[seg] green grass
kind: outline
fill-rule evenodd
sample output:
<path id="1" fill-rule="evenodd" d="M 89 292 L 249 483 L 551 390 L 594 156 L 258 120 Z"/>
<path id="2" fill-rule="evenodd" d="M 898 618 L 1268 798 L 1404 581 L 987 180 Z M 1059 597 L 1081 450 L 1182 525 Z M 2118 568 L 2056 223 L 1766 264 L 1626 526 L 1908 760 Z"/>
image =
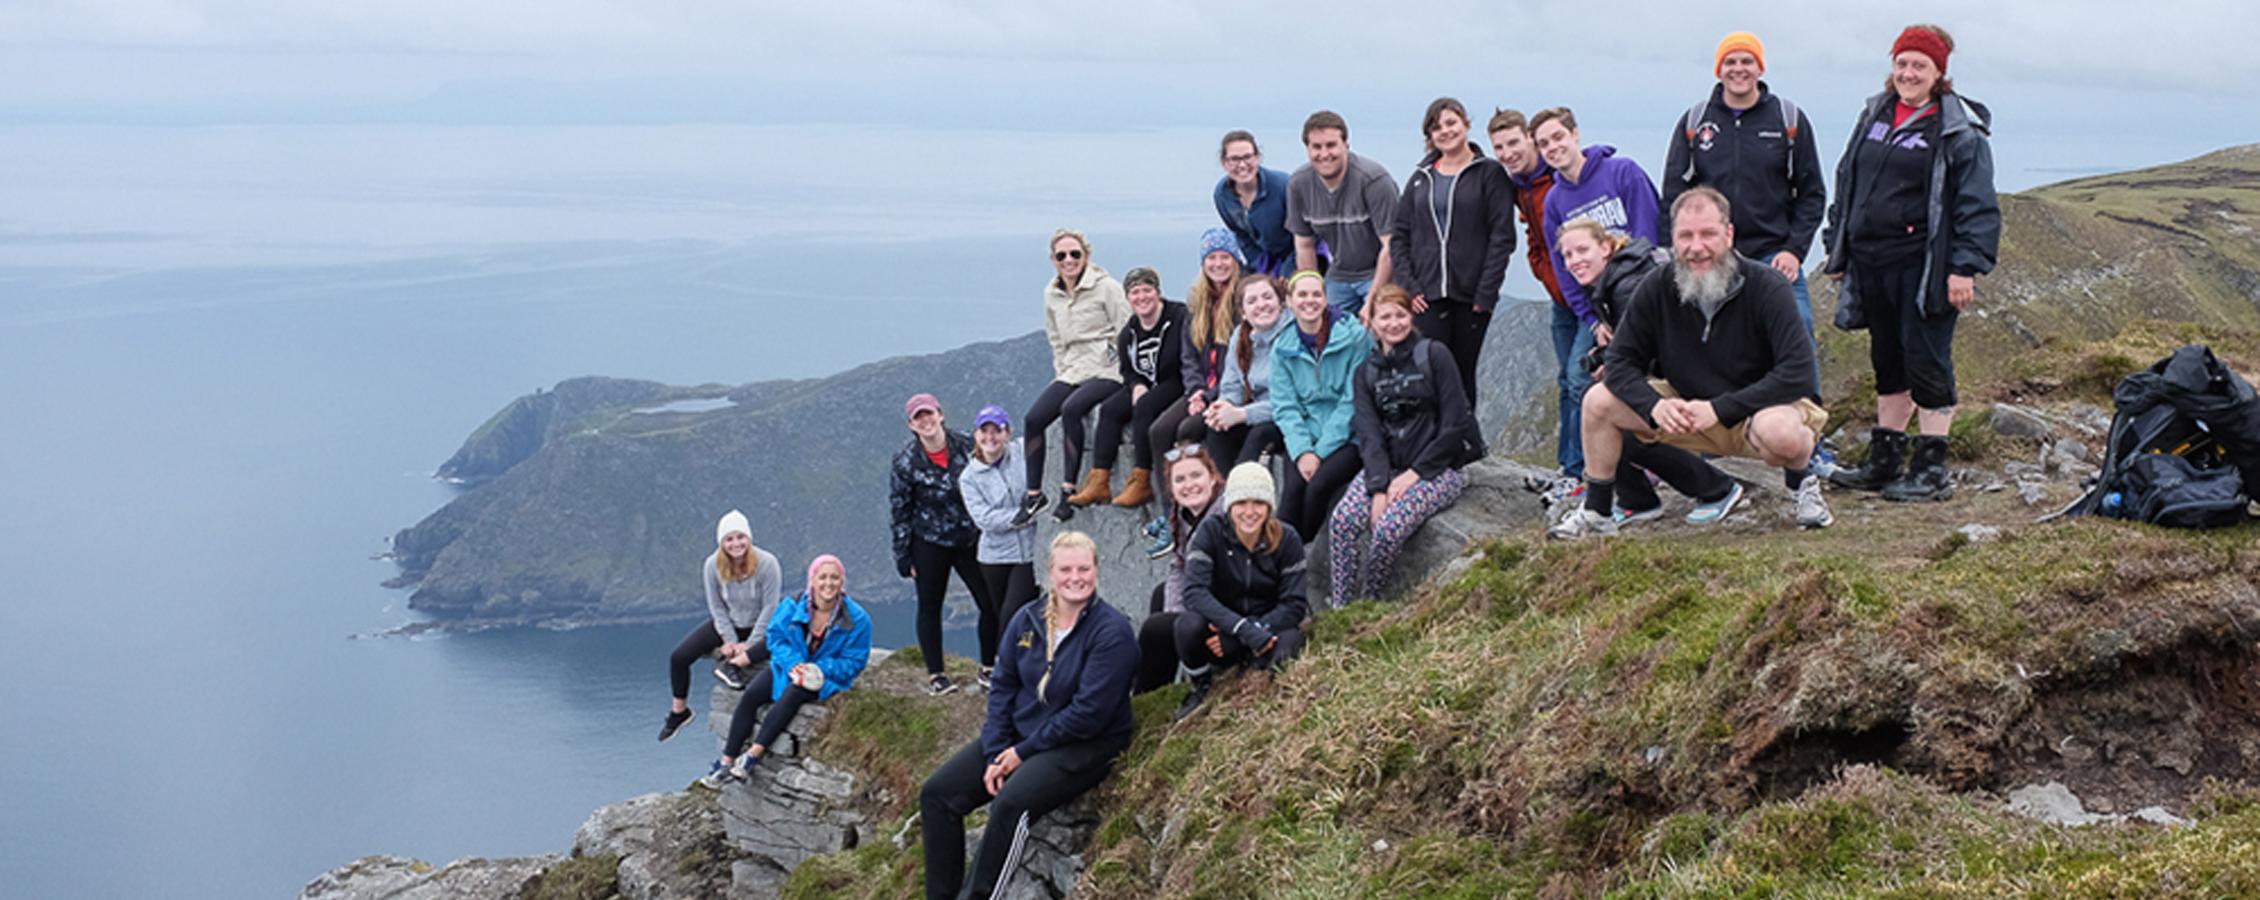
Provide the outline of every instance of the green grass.
<path id="1" fill-rule="evenodd" d="M 617 856 L 604 855 L 589 857 L 572 857 L 551 866 L 528 881 L 515 895 L 516 900 L 607 900 L 618 896 L 617 872 L 620 860 Z"/>

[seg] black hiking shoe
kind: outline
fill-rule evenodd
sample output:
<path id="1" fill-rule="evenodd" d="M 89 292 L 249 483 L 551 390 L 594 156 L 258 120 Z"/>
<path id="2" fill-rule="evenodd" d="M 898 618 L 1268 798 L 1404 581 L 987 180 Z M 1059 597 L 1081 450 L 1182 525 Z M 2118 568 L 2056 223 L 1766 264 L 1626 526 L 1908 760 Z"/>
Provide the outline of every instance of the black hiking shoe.
<path id="1" fill-rule="evenodd" d="M 745 689 L 748 679 L 747 673 L 745 669 L 728 660 L 717 662 L 713 670 L 714 677 L 728 688 L 741 691 Z"/>
<path id="2" fill-rule="evenodd" d="M 1908 448 L 1908 437 L 1904 432 L 1877 427 L 1872 430 L 1867 459 L 1860 466 L 1852 468 L 1840 468 L 1828 476 L 1829 482 L 1837 487 L 1865 491 L 1879 491 L 1901 478 Z"/>
<path id="3" fill-rule="evenodd" d="M 926 692 L 931 696 L 939 696 L 956 692 L 960 689 L 948 676 L 941 674 L 935 674 L 930 677 Z"/>
<path id="4" fill-rule="evenodd" d="M 675 735 L 680 728 L 691 721 L 695 716 L 693 711 L 687 708 L 679 712 L 670 712 L 663 721 L 663 725 L 658 735 L 658 741 L 665 742 Z"/>
<path id="5" fill-rule="evenodd" d="M 1050 503 L 1048 496 L 1040 491 L 1024 497 L 1010 524 L 1014 528 L 1024 527 L 1034 521 L 1036 515 L 1046 508 Z"/>
<path id="6" fill-rule="evenodd" d="M 1947 438 L 1940 436 L 1923 435 L 1915 438 L 1912 459 L 1905 474 L 1882 489 L 1884 500 L 1900 502 L 1936 502 L 1950 499 L 1954 495 L 1949 471 L 1945 461 L 1948 450 Z"/>
<path id="7" fill-rule="evenodd" d="M 1174 713 L 1173 720 L 1181 720 L 1189 716 L 1202 705 L 1210 691 L 1214 675 L 1205 673 L 1190 679 L 1191 687 Z"/>

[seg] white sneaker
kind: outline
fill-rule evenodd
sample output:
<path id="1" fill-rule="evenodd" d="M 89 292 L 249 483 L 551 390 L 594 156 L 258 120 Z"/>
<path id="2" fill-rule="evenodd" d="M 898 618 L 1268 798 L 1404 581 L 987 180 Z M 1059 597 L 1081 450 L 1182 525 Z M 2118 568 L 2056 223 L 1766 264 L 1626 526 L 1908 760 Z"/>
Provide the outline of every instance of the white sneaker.
<path id="1" fill-rule="evenodd" d="M 1809 474 L 1800 483 L 1794 494 L 1793 501 L 1796 521 L 1800 528 L 1809 529 L 1825 528 L 1833 523 L 1833 516 L 1824 499 L 1821 487 L 1821 478 L 1816 474 Z"/>
<path id="2" fill-rule="evenodd" d="M 1570 512 L 1557 524 L 1547 531 L 1548 537 L 1559 540 L 1571 541 L 1594 537 L 1612 537 L 1618 533 L 1617 525 L 1611 518 L 1586 508 L 1580 507 Z"/>

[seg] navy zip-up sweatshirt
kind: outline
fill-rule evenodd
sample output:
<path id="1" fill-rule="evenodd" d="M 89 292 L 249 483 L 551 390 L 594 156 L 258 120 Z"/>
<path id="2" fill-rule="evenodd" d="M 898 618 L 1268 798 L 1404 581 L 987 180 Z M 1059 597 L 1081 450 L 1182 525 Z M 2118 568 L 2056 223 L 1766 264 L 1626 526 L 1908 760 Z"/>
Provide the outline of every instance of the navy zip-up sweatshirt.
<path id="1" fill-rule="evenodd" d="M 1727 301 L 1708 319 L 1697 305 L 1682 302 L 1675 279 L 1667 270 L 1646 278 L 1636 290 L 1606 352 L 1604 380 L 1610 390 L 1654 427 L 1653 408 L 1661 398 L 1646 379 L 1663 377 L 1683 399 L 1711 401 L 1721 426 L 1733 427 L 1765 407 L 1795 403 L 1815 381 L 1812 343 L 1798 314 L 1790 283 L 1764 264 L 1736 256 L 1738 267 Z"/>
<path id="2" fill-rule="evenodd" d="M 1730 198 L 1736 252 L 1764 263 L 1783 250 L 1805 260 L 1827 209 L 1826 188 L 1812 128 L 1801 109 L 1795 122 L 1785 122 L 1781 101 L 1761 80 L 1759 102 L 1738 115 L 1724 103 L 1724 85 L 1715 85 L 1692 144 L 1685 133 L 1685 116 L 1675 120 L 1661 187 L 1661 205 L 1667 211 L 1678 196 L 1693 186 L 1708 185 Z M 1794 148 L 1790 144 L 1788 128 L 1798 129 Z M 1685 178 L 1691 163 L 1696 177 Z M 1668 243 L 1668 232 L 1658 236 Z"/>
<path id="3" fill-rule="evenodd" d="M 1045 615 L 1049 595 L 1023 605 L 1002 633 L 982 736 L 984 756 L 992 761 L 1007 749 L 1015 749 L 1023 761 L 1051 749 L 1101 738 L 1128 742 L 1134 727 L 1129 697 L 1141 661 L 1134 628 L 1125 616 L 1094 594 L 1047 664 Z M 1048 683 L 1043 679 L 1048 664 L 1051 674 Z"/>

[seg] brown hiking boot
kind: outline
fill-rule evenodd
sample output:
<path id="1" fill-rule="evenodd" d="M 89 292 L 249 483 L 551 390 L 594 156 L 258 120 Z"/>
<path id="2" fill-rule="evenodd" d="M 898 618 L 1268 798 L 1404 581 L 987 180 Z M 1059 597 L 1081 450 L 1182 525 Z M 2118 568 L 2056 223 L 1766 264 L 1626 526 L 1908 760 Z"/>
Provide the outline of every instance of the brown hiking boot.
<path id="1" fill-rule="evenodd" d="M 1153 496 L 1151 488 L 1151 471 L 1143 466 L 1132 469 L 1126 480 L 1124 489 L 1113 498 L 1113 505 L 1123 508 L 1137 508 L 1151 500 Z"/>
<path id="2" fill-rule="evenodd" d="M 1093 467 L 1087 474 L 1081 488 L 1063 501 L 1067 504 L 1077 506 L 1088 506 L 1110 502 L 1112 498 L 1111 483 L 1111 470 Z"/>

